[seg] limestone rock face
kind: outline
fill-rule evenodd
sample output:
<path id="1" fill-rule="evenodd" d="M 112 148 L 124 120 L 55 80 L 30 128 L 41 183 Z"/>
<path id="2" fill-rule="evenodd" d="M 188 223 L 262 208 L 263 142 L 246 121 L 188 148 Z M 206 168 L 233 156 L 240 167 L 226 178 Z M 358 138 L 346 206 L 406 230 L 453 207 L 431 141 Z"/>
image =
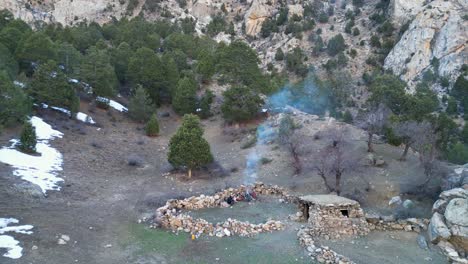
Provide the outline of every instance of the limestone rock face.
<path id="1" fill-rule="evenodd" d="M 263 22 L 272 15 L 276 1 L 262 0 L 253 0 L 251 6 L 247 11 L 245 15 L 246 34 L 252 36 L 253 36 L 260 32 Z"/>
<path id="2" fill-rule="evenodd" d="M 89 21 L 95 21 L 99 23 L 107 22 L 111 20 L 111 15 L 120 18 L 121 14 L 125 12 L 126 5 L 120 5 L 119 1 L 105 0 L 53 0 L 43 0 L 41 5 L 26 5 L 26 1 L 10 0 L 2 0 L 0 6 L 1 8 L 5 8 L 13 12 L 14 16 L 23 20 L 29 23 L 38 20 L 48 22 L 58 22 L 64 25 L 70 25 L 71 22 L 76 22 L 75 17 L 81 20 L 85 18 Z"/>
<path id="3" fill-rule="evenodd" d="M 289 5 L 288 8 L 288 17 L 290 18 L 295 15 L 300 16 L 298 17 L 303 17 L 303 15 L 304 9 L 302 5 L 298 4 L 294 5 Z"/>
<path id="4" fill-rule="evenodd" d="M 466 12 L 468 8 L 468 2 L 465 0 L 453 1 L 435 0 L 422 7 L 411 23 L 408 29 L 404 34 L 385 59 L 384 68 L 392 71 L 403 79 L 409 83 L 410 88 L 414 88 L 415 83 L 425 71 L 432 68 L 431 63 L 434 58 L 439 59 L 439 66 L 432 70 L 442 76 L 447 77 L 454 81 L 462 65 L 468 61 L 468 49 L 466 45 L 468 24 L 462 17 Z M 409 5 L 414 2 L 420 1 L 405 1 Z M 403 2 L 395 0 L 394 3 Z M 399 15 L 395 14 L 397 20 Z"/>
<path id="5" fill-rule="evenodd" d="M 390 7 L 390 12 L 392 12 L 392 17 L 394 21 L 400 24 L 404 24 L 405 23 L 414 17 L 414 16 L 420 12 L 426 1 L 424 0 L 414 0 L 410 1 L 402 0 L 391 0 L 390 2 L 389 9 Z"/>

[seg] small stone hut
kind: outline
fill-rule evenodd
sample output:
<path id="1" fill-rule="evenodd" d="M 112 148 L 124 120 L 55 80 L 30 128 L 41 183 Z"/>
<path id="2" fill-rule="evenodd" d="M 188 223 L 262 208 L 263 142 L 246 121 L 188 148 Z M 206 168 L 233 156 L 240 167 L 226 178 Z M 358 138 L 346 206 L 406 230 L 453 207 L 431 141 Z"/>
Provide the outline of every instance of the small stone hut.
<path id="1" fill-rule="evenodd" d="M 362 235 L 366 235 L 369 231 L 368 224 L 365 218 L 365 215 L 358 202 L 347 198 L 335 195 L 308 195 L 306 196 L 299 197 L 299 205 L 303 218 L 309 223 L 311 232 L 315 235 L 327 238 L 338 238 L 347 236 Z"/>

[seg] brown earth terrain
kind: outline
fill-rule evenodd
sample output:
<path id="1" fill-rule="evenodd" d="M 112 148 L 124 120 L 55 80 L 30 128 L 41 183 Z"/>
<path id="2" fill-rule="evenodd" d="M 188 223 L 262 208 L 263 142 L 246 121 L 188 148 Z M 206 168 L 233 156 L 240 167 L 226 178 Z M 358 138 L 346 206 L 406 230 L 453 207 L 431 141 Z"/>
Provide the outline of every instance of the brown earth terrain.
<path id="1" fill-rule="evenodd" d="M 2 258 L 1 263 L 135 263 L 131 256 L 136 249 L 128 245 L 123 246 L 121 242 L 132 235 L 128 229 L 141 218 L 149 215 L 169 198 L 183 197 L 204 193 L 213 193 L 218 190 L 242 184 L 244 180 L 245 158 L 251 150 L 239 148 L 245 135 L 234 137 L 234 131 L 248 130 L 249 125 L 245 127 L 226 127 L 219 116 L 204 121 L 205 135 L 211 146 L 215 159 L 224 170 L 196 171 L 192 180 L 187 180 L 185 174 L 172 172 L 166 158 L 169 139 L 179 125 L 180 118 L 164 107 L 160 112 L 170 112 L 170 117 L 160 117 L 161 136 L 153 138 L 145 137 L 142 125 L 131 122 L 124 114 L 111 110 L 94 109 L 83 103 L 81 110 L 91 115 L 96 122 L 96 126 L 85 125 L 78 121 L 66 118 L 60 114 L 49 110 L 42 110 L 37 114 L 56 129 L 64 133 L 64 137 L 50 143 L 64 155 L 64 169 L 61 175 L 64 180 L 61 191 L 48 191 L 47 197 L 37 198 L 28 195 L 16 185 L 23 181 L 12 175 L 12 168 L 0 163 L 0 210 L 2 217 L 13 217 L 19 219 L 21 224 L 34 224 L 33 235 L 14 235 L 24 247 L 24 256 L 17 260 Z M 375 151 L 384 158 L 388 165 L 381 168 L 368 166 L 344 178 L 344 195 L 359 200 L 365 209 L 390 214 L 394 209 L 388 207 L 388 198 L 411 189 L 423 175 L 416 158 L 412 155 L 403 163 L 396 160 L 402 149 L 378 143 Z M 313 193 L 327 193 L 322 181 L 306 164 L 314 161 L 305 159 L 304 172 L 293 177 L 287 154 L 282 148 L 273 143 L 265 146 L 268 150 L 263 154 L 273 161 L 261 166 L 258 177 L 259 181 L 283 186 L 298 194 Z M 361 130 L 353 129 L 351 133 L 355 139 L 356 155 L 367 156 Z M 416 206 L 415 215 L 429 217 L 431 201 L 414 199 Z M 311 133 L 326 125 L 326 121 L 314 120 L 301 128 L 301 133 Z M 1 135 L 0 144 L 4 146 L 18 131 L 9 130 Z M 132 155 L 141 160 L 141 166 L 128 166 L 128 160 Z M 58 238 L 64 234 L 71 238 L 64 246 L 57 243 Z M 304 143 L 316 146 L 321 142 L 306 139 Z M 363 185 L 367 180 L 370 185 Z"/>

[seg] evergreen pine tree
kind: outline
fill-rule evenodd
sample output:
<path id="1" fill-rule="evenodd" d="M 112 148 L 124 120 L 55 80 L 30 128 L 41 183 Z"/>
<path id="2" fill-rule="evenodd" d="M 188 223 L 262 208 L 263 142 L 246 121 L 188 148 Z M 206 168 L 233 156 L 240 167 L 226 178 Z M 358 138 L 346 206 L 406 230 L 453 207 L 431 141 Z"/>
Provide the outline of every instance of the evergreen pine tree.
<path id="1" fill-rule="evenodd" d="M 223 117 L 229 121 L 236 121 L 236 122 L 249 120 L 255 116 L 260 110 L 261 105 L 263 104 L 263 100 L 261 98 L 256 92 L 249 88 L 244 86 L 234 86 L 228 90 L 223 93 L 224 101 L 221 107 L 221 110 L 223 114 Z"/>
<path id="2" fill-rule="evenodd" d="M 281 48 L 278 48 L 275 54 L 275 60 L 278 61 L 282 61 L 284 58 L 284 54 Z"/>
<path id="3" fill-rule="evenodd" d="M 353 117 L 350 111 L 348 110 L 346 110 L 343 115 L 343 122 L 350 124 L 354 123 L 353 122 Z"/>
<path id="4" fill-rule="evenodd" d="M 146 125 L 145 129 L 146 133 L 146 135 L 151 137 L 156 136 L 159 134 L 159 124 L 157 119 L 156 114 L 153 114 Z"/>
<path id="5" fill-rule="evenodd" d="M 201 76 L 201 81 L 204 82 L 208 82 L 211 78 L 215 72 L 215 65 L 216 65 L 214 56 L 210 53 L 206 51 L 202 51 L 199 57 L 199 59 L 196 68 L 197 73 Z"/>
<path id="6" fill-rule="evenodd" d="M 211 116 L 211 111 L 210 113 L 212 103 L 214 98 L 214 93 L 209 90 L 207 90 L 203 96 L 201 98 L 199 102 L 199 109 L 197 109 L 197 113 L 202 119 L 207 118 Z"/>
<path id="7" fill-rule="evenodd" d="M 83 60 L 80 69 L 80 75 L 83 81 L 89 84 L 93 89 L 93 93 L 98 96 L 109 97 L 115 95 L 115 89 L 118 83 L 118 80 L 114 68 L 110 63 L 110 57 L 106 50 L 101 50 L 95 47 L 91 47 L 86 51 L 86 55 Z"/>
<path id="8" fill-rule="evenodd" d="M 29 121 L 24 124 L 21 134 L 20 139 L 19 149 L 27 153 L 34 153 L 36 150 L 36 145 L 37 141 L 35 129 Z"/>
<path id="9" fill-rule="evenodd" d="M 182 125 L 171 139 L 169 146 L 168 161 L 175 167 L 184 167 L 188 169 L 188 177 L 191 178 L 192 173 L 192 169 L 205 165 L 213 161 L 213 157 L 211 153 L 209 144 L 203 137 L 203 130 L 200 124 L 199 118 L 196 115 L 188 114 L 183 117 Z"/>
<path id="10" fill-rule="evenodd" d="M 185 77 L 179 81 L 174 95 L 173 102 L 173 107 L 176 112 L 181 115 L 195 112 L 197 101 L 196 95 L 197 87 L 196 81 L 191 78 Z"/>
<path id="11" fill-rule="evenodd" d="M 140 85 L 138 85 L 134 95 L 131 99 L 129 103 L 129 114 L 132 119 L 138 122 L 146 122 L 151 116 L 154 111 L 155 107 L 151 99 L 145 89 Z"/>
<path id="12" fill-rule="evenodd" d="M 8 79 L 8 75 L 4 71 L 0 71 L 0 126 L 12 126 L 18 122 L 22 122 L 30 112 L 32 105 L 28 97 L 20 87 L 14 85 L 12 81 Z"/>
<path id="13" fill-rule="evenodd" d="M 164 88 L 161 92 L 161 99 L 164 101 L 170 102 L 171 97 L 174 95 L 180 76 L 179 72 L 178 67 L 173 57 L 168 53 L 163 56 L 162 57 L 161 61 L 164 67 L 164 75 L 165 81 Z"/>
<path id="14" fill-rule="evenodd" d="M 76 94 L 72 86 L 68 83 L 67 76 L 59 68 L 54 61 L 50 61 L 41 65 L 40 65 L 34 74 L 31 84 L 31 88 L 28 90 L 30 95 L 33 97 L 36 103 L 45 103 L 51 105 L 49 106 L 61 107 L 65 108 L 71 112 L 72 119 L 79 110 L 79 98 Z"/>

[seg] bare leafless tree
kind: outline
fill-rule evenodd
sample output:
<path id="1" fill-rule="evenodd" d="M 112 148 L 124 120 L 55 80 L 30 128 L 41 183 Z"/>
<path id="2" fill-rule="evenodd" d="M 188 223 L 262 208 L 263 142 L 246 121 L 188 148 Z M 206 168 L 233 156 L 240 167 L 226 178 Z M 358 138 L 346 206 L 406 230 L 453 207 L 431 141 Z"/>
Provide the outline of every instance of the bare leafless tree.
<path id="1" fill-rule="evenodd" d="M 405 146 L 404 150 L 399 160 L 402 161 L 406 160 L 407 155 L 409 148 L 413 146 L 418 139 L 419 135 L 432 130 L 432 125 L 428 122 L 419 122 L 411 120 L 407 121 L 398 122 L 392 125 L 393 130 L 395 135 L 399 138 Z"/>
<path id="2" fill-rule="evenodd" d="M 387 123 L 391 113 L 390 109 L 383 104 L 381 104 L 376 107 L 374 107 L 365 112 L 360 113 L 356 119 L 356 122 L 358 126 L 366 131 L 368 135 L 367 146 L 368 144 L 368 152 L 374 152 L 372 144 L 373 136 L 382 132 L 384 128 Z"/>
<path id="3" fill-rule="evenodd" d="M 412 136 L 414 141 L 414 148 L 418 153 L 420 162 L 423 168 L 426 179 L 422 185 L 425 186 L 430 181 L 433 174 L 437 169 L 438 163 L 436 159 L 438 153 L 437 148 L 437 143 L 438 137 L 434 127 L 433 128 L 432 124 L 424 120 L 420 125 L 419 133 Z"/>
<path id="4" fill-rule="evenodd" d="M 300 136 L 295 133 L 297 126 L 294 121 L 290 115 L 285 115 L 280 121 L 278 136 L 280 144 L 287 148 L 288 152 L 291 154 L 292 160 L 292 165 L 294 169 L 294 174 L 297 175 L 301 173 L 302 169 L 302 163 L 300 159 L 300 152 L 302 141 Z"/>
<path id="5" fill-rule="evenodd" d="M 322 133 L 323 138 L 328 141 L 324 147 L 317 152 L 313 161 L 315 170 L 324 181 L 325 185 L 330 191 L 334 191 L 339 195 L 341 192 L 341 184 L 343 175 L 356 169 L 359 165 L 359 158 L 352 150 L 351 146 L 345 137 L 347 129 L 341 126 L 337 126 L 327 130 Z M 335 177 L 335 185 L 333 188 L 326 177 L 330 175 Z"/>

